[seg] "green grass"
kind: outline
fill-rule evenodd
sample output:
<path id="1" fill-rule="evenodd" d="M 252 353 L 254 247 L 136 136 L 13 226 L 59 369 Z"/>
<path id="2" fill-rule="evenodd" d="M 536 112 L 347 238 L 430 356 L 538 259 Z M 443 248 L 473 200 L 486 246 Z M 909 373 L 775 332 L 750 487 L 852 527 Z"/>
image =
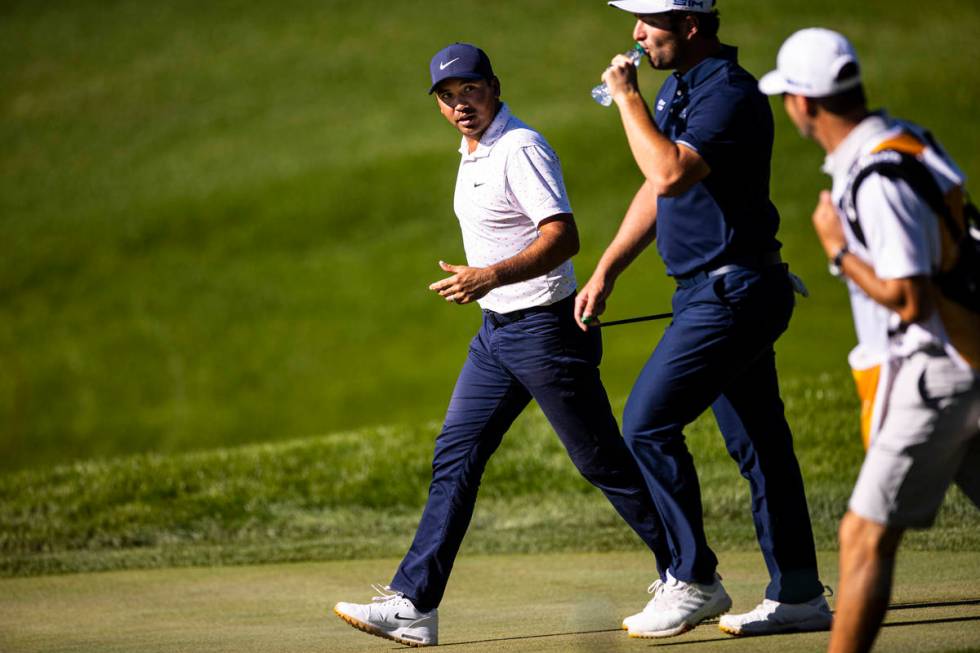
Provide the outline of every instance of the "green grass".
<path id="1" fill-rule="evenodd" d="M 58 652 L 64 653 L 159 652 L 352 652 L 398 650 L 398 645 L 355 631 L 328 612 L 336 601 L 368 601 L 372 593 L 369 582 L 386 582 L 398 561 L 382 560 L 204 569 L 175 569 L 0 580 L 0 648 L 7 653 Z M 609 653 L 649 650 L 656 645 L 707 652 L 807 653 L 826 649 L 827 632 L 735 640 L 707 623 L 682 636 L 663 641 L 631 640 L 618 628 L 621 618 L 640 609 L 648 597 L 644 591 L 652 575 L 649 556 L 640 553 L 491 556 L 466 555 L 466 545 L 440 610 L 440 645 L 447 650 L 483 653 L 598 651 Z M 980 650 L 979 557 L 975 554 L 905 552 L 899 560 L 892 610 L 876 643 L 877 653 L 953 653 Z M 722 552 L 720 569 L 736 610 L 748 610 L 760 600 L 766 580 L 765 566 L 756 552 Z M 837 573 L 835 555 L 822 551 L 818 557 L 825 580 L 833 583 Z M 974 598 L 973 603 L 942 605 Z"/>
<path id="2" fill-rule="evenodd" d="M 444 306 L 425 287 L 441 275 L 435 261 L 463 259 L 451 202 L 457 139 L 426 97 L 428 57 L 440 46 L 457 39 L 479 42 L 490 52 L 514 112 L 543 131 L 560 154 L 585 246 L 576 263 L 580 278 L 589 273 L 639 181 L 614 112 L 596 107 L 586 95 L 606 61 L 629 42 L 630 17 L 594 2 L 460 0 L 439 10 L 420 0 L 398 3 L 285 0 L 272 6 L 240 1 L 146 3 L 130 0 L 10 1 L 0 6 L 0 467 L 8 471 L 143 452 L 167 454 L 394 424 L 416 424 L 439 419 L 477 320 L 476 309 Z M 793 0 L 772 6 L 746 0 L 725 0 L 721 35 L 740 46 L 744 64 L 758 75 L 772 67 L 780 41 L 799 26 L 821 24 L 846 30 L 862 53 L 871 99 L 931 126 L 970 175 L 980 175 L 980 127 L 971 118 L 980 99 L 973 66 L 980 56 L 980 8 L 968 2 L 949 12 L 925 12 L 912 0 L 881 3 Z M 853 338 L 845 296 L 827 274 L 807 220 L 822 180 L 817 147 L 798 138 L 778 107 L 773 196 L 783 215 L 785 253 L 813 289 L 779 348 L 784 379 L 797 383 L 844 369 L 843 356 Z M 664 310 L 670 293 L 661 264 L 649 253 L 621 280 L 608 310 L 610 318 Z M 659 334 L 657 326 L 635 326 L 608 333 L 604 374 L 612 396 L 623 396 Z M 643 85 L 651 93 L 660 77 L 644 70 Z"/>
<path id="3" fill-rule="evenodd" d="M 425 288 L 440 275 L 436 260 L 462 261 L 462 246 L 450 203 L 459 142 L 425 94 L 430 53 L 454 39 L 478 42 L 490 52 L 513 111 L 543 132 L 560 154 L 584 245 L 576 264 L 580 280 L 591 271 L 639 181 L 616 115 L 593 104 L 586 94 L 611 55 L 628 45 L 631 19 L 596 2 L 461 0 L 445 7 L 417 0 L 396 3 L 286 0 L 268 6 L 241 0 L 142 2 L 135 0 L 10 1 L 0 4 L 0 569 L 4 576 L 123 568 L 399 556 L 411 537 L 426 490 L 432 441 L 479 315 L 475 307 L 448 307 Z M 912 0 L 870 3 L 724 0 L 722 36 L 740 46 L 743 64 L 758 75 L 772 67 L 780 41 L 797 28 L 818 23 L 846 31 L 862 53 L 870 98 L 933 128 L 969 175 L 980 176 L 980 125 L 971 119 L 980 100 L 973 63 L 980 58 L 980 7 L 967 3 L 950 13 L 924 11 Z M 784 393 L 808 487 L 818 543 L 828 549 L 862 456 L 855 432 L 855 405 L 844 359 L 854 337 L 842 286 L 829 277 L 808 221 L 822 178 L 818 147 L 799 139 L 776 104 L 773 198 L 783 214 L 784 254 L 813 290 L 777 347 Z M 639 544 L 598 494 L 579 479 L 538 412 L 531 412 L 516 427 L 491 463 L 467 545 L 471 552 L 634 550 Z M 754 548 L 747 492 L 709 419 L 701 419 L 689 433 L 701 475 L 711 539 L 718 548 Z M 607 331 L 603 372 L 610 396 L 624 398 L 663 326 L 646 323 Z M 607 314 L 610 319 L 666 309 L 671 287 L 655 254 L 648 253 L 619 281 Z M 908 548 L 979 550 L 975 511 L 954 491 L 935 530 L 909 537 Z M 644 69 L 641 81 L 649 95 L 662 77 Z"/>
<path id="4" fill-rule="evenodd" d="M 14 473 L 0 477 L 0 575 L 12 576 L 128 568 L 362 558 L 402 555 L 410 542 L 427 493 L 435 423 L 416 428 L 364 429 L 315 438 L 167 456 L 145 455 Z M 643 546 L 596 490 L 579 477 L 540 412 L 535 409 L 518 421 L 489 465 L 466 546 L 471 553 L 635 550 Z M 818 547 L 834 548 L 836 528 L 863 456 L 854 421 L 855 404 L 847 378 L 824 377 L 809 384 L 787 387 L 787 414 L 796 431 L 797 449 L 806 480 Z M 747 485 L 728 456 L 712 419 L 702 418 L 687 434 L 698 465 L 711 544 L 723 550 L 756 549 Z M 975 509 L 958 491 L 950 494 L 936 529 L 910 535 L 906 548 L 980 551 Z"/>

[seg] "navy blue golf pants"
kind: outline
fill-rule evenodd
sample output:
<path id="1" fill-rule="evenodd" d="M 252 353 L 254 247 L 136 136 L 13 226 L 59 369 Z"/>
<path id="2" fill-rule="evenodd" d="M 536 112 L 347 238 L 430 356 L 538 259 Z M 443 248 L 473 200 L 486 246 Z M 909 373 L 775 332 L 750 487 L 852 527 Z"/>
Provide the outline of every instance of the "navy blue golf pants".
<path id="1" fill-rule="evenodd" d="M 419 610 L 427 611 L 439 605 L 461 543 L 470 522 L 485 465 L 513 421 L 534 398 L 559 437 L 582 476 L 602 490 L 617 511 L 651 549 L 661 567 L 671 561 L 653 501 L 636 464 L 620 434 L 597 369 L 601 356 L 601 336 L 597 330 L 582 332 L 574 322 L 572 297 L 516 318 L 485 312 L 483 324 L 472 343 L 452 396 L 442 430 L 436 441 L 429 494 L 413 543 L 389 585 L 412 600 Z"/>
<path id="2" fill-rule="evenodd" d="M 628 400 L 623 419 L 623 436 L 636 458 L 659 511 L 671 553 L 670 573 L 679 580 L 712 583 L 718 561 L 705 540 L 699 480 L 682 429 L 711 406 L 730 454 L 750 484 L 752 513 L 758 540 L 771 578 L 765 597 L 782 602 L 802 602 L 823 593 L 818 577 L 812 531 L 801 475 L 778 388 L 773 343 L 787 327 L 793 308 L 793 290 L 784 266 L 779 265 L 761 271 L 742 268 L 717 277 L 706 278 L 691 287 L 679 288 L 673 298 L 674 318 L 640 374 Z"/>

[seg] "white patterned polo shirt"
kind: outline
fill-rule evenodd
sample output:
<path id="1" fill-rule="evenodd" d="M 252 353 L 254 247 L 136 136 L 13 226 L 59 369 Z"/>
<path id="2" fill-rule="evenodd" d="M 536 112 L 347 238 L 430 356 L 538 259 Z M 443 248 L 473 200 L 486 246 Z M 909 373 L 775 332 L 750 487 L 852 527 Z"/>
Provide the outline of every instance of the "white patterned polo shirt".
<path id="1" fill-rule="evenodd" d="M 504 103 L 472 154 L 468 153 L 466 139 L 462 139 L 460 150 L 462 156 L 457 178 L 453 207 L 460 223 L 468 265 L 472 267 L 487 267 L 520 253 L 538 238 L 537 225 L 556 214 L 571 214 L 558 157 L 542 136 L 512 115 Z M 575 292 L 576 284 L 571 260 L 567 260 L 554 270 L 529 280 L 495 288 L 477 302 L 482 308 L 502 313 L 555 303 Z"/>

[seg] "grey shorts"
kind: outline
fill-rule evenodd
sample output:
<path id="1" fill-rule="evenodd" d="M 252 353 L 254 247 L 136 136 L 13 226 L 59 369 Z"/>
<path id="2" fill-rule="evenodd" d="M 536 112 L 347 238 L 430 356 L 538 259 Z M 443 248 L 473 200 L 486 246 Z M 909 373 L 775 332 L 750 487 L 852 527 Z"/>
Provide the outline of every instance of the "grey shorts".
<path id="1" fill-rule="evenodd" d="M 926 528 L 932 525 L 947 489 L 954 480 L 975 503 L 980 507 L 980 378 L 969 371 L 959 368 L 944 354 L 918 352 L 903 361 L 894 378 L 884 419 L 868 451 L 849 503 L 850 510 L 860 516 L 880 524 L 906 528 Z"/>

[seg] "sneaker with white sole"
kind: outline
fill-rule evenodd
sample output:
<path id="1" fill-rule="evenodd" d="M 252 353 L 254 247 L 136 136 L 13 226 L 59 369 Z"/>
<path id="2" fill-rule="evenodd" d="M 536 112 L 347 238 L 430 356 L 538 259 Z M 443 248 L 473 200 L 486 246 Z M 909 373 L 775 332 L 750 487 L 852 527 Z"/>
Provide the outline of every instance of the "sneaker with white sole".
<path id="1" fill-rule="evenodd" d="M 662 580 L 658 578 L 651 583 L 647 589 L 647 593 L 652 595 L 652 597 L 641 612 L 636 614 L 625 617 L 622 622 L 622 629 L 628 631 L 631 623 L 644 614 L 648 609 L 652 609 L 656 597 L 662 589 L 664 584 Z"/>
<path id="2" fill-rule="evenodd" d="M 416 647 L 437 645 L 438 618 L 437 609 L 426 612 L 419 612 L 412 602 L 399 592 L 392 591 L 388 586 L 372 585 L 373 589 L 381 594 L 373 598 L 370 604 L 337 603 L 334 608 L 334 613 L 353 627 L 373 635 L 393 640 L 406 645 Z"/>
<path id="3" fill-rule="evenodd" d="M 728 611 L 732 603 L 731 599 L 721 584 L 719 576 L 712 584 L 689 583 L 675 579 L 668 570 L 667 580 L 658 586 L 656 580 L 648 590 L 654 595 L 642 612 L 623 619 L 630 637 L 641 638 L 651 638 L 668 637 L 679 635 L 690 630 L 705 620 L 716 617 Z"/>
<path id="4" fill-rule="evenodd" d="M 743 614 L 734 614 L 724 615 L 719 622 L 719 628 L 729 634 L 739 636 L 765 635 L 792 632 L 826 631 L 831 628 L 832 614 L 825 597 L 822 595 L 803 603 L 784 603 L 766 599 L 751 611 Z"/>

